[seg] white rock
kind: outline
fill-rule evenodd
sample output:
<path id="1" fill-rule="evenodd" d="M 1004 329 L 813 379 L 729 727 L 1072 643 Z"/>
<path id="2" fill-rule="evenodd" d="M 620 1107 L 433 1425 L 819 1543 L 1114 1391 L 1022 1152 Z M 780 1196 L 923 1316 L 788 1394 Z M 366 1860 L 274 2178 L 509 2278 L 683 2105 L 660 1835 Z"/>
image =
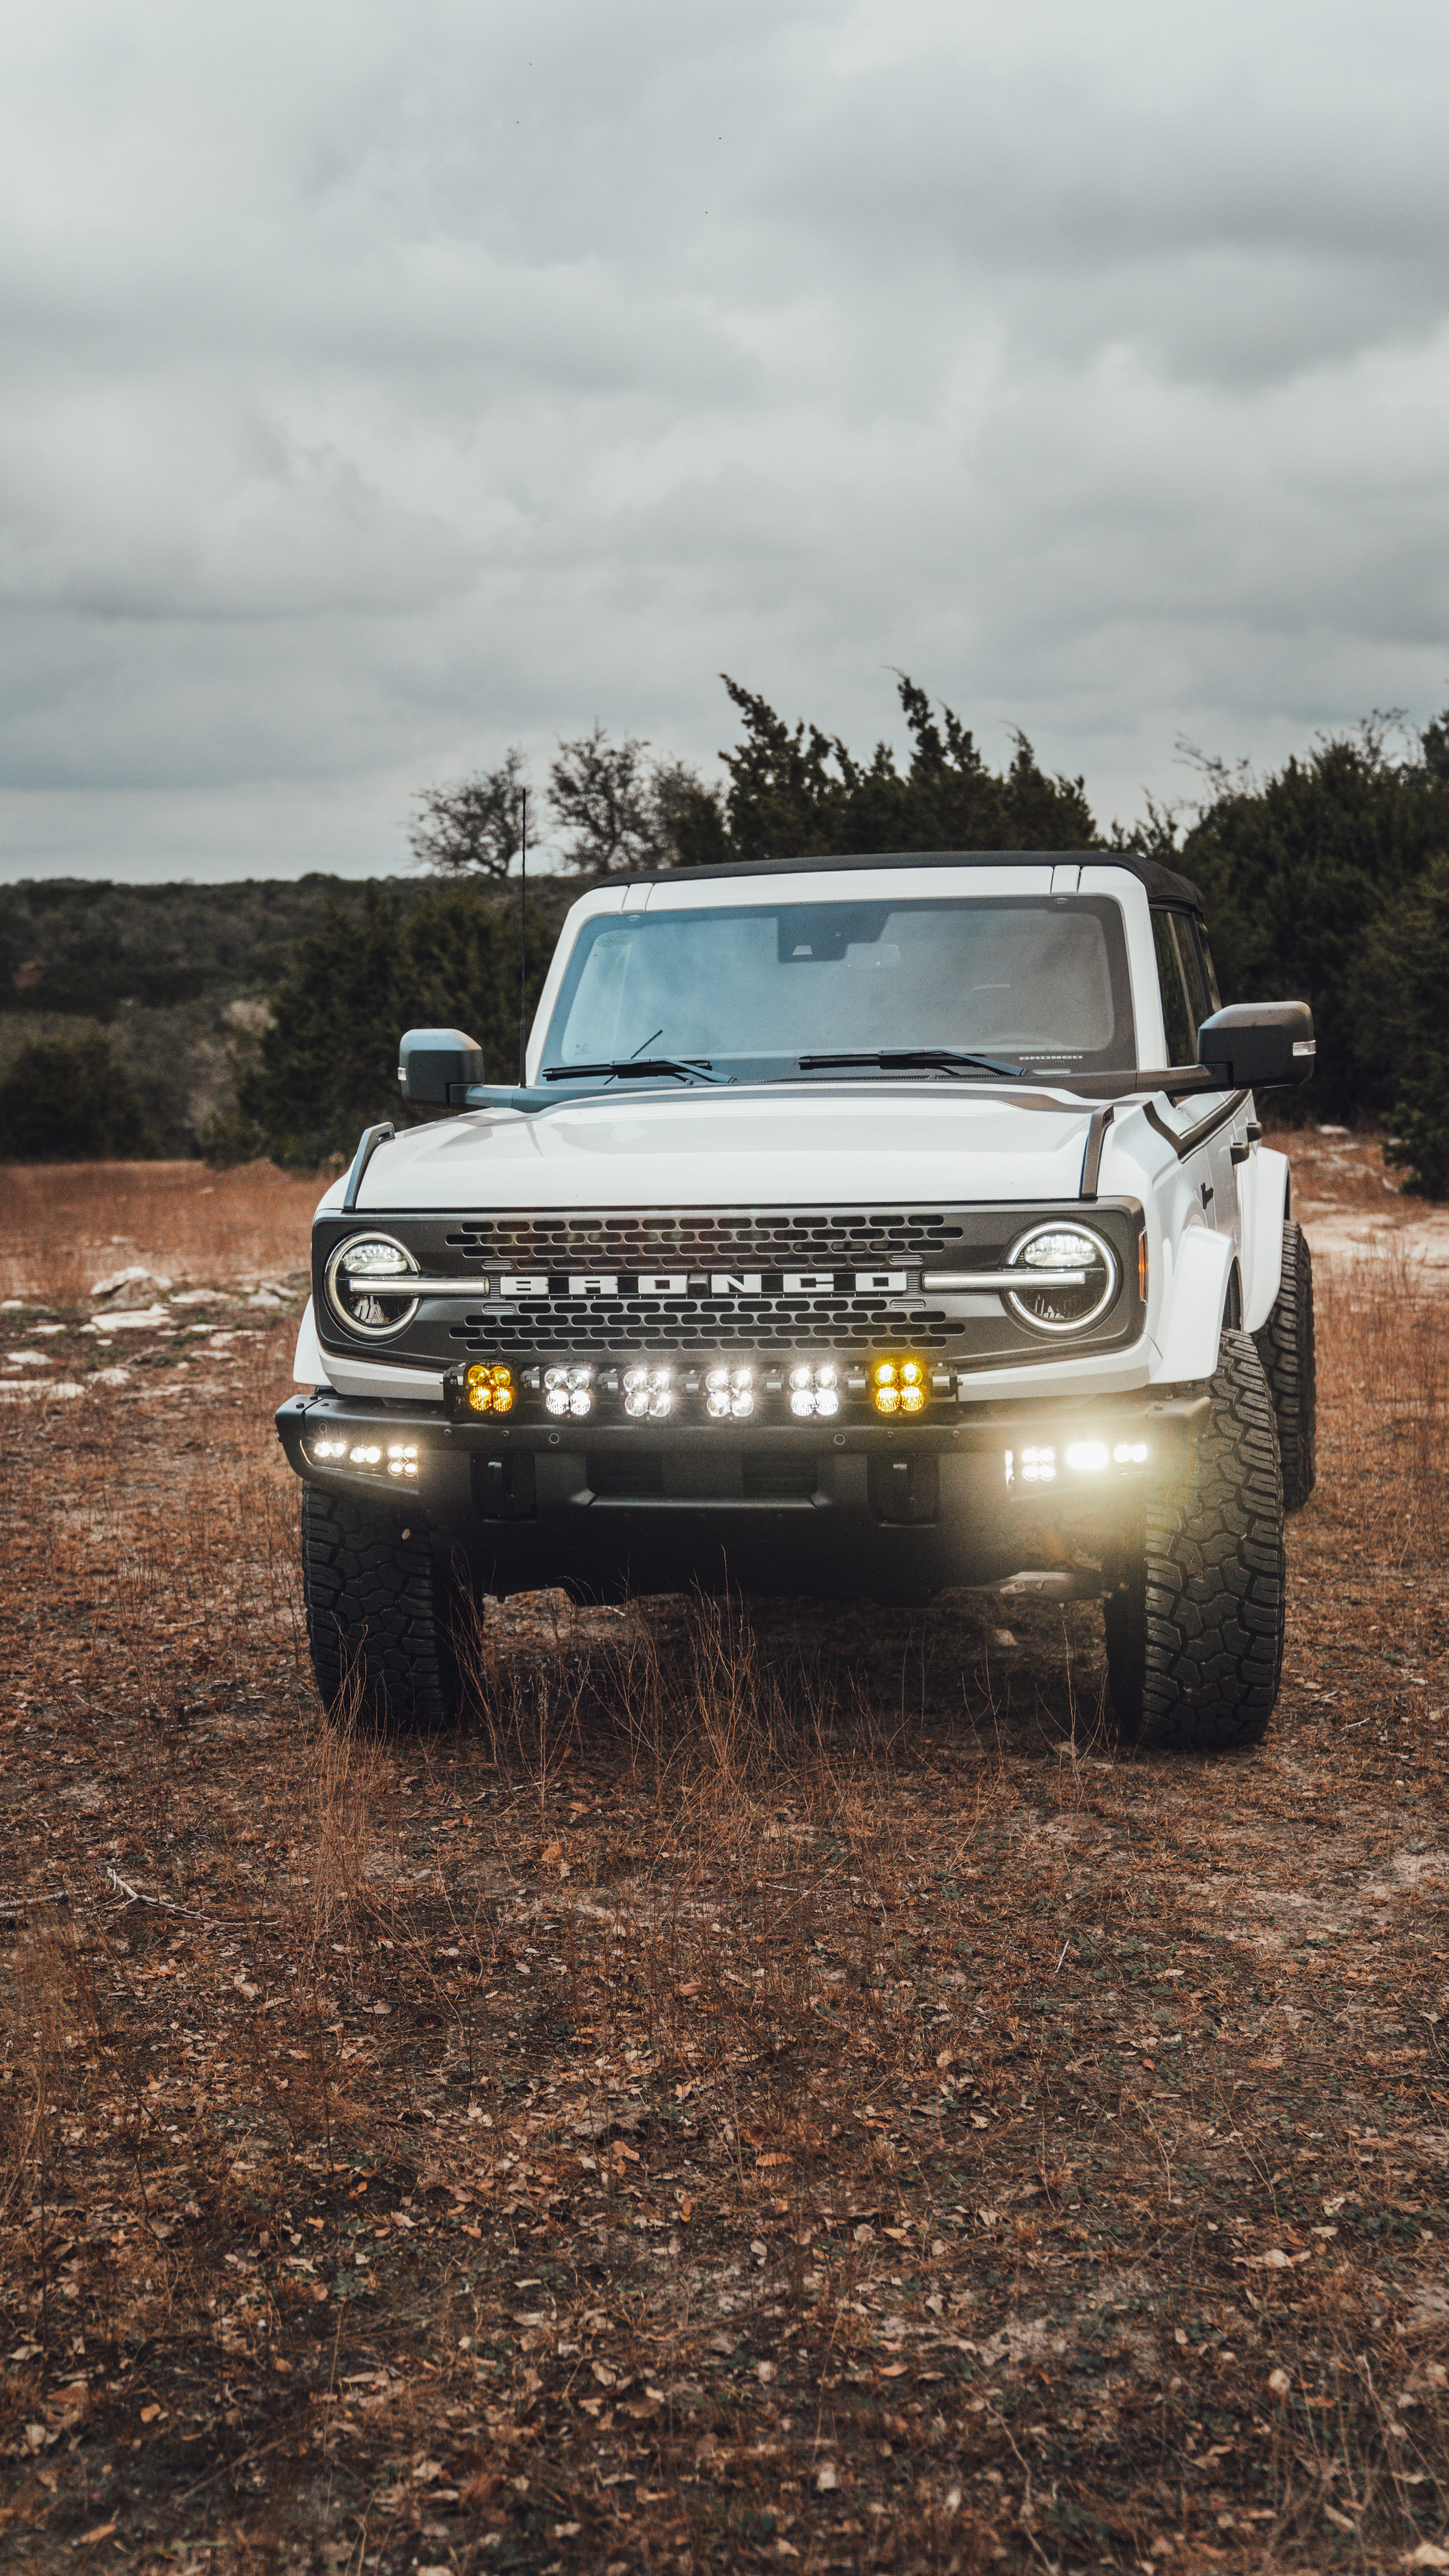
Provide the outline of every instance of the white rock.
<path id="1" fill-rule="evenodd" d="M 170 1277 L 152 1272 L 143 1265 L 130 1265 L 93 1284 L 90 1293 L 97 1300 L 103 1299 L 117 1306 L 130 1307 L 149 1302 L 155 1295 L 168 1293 L 174 1285 Z"/>
<path id="2" fill-rule="evenodd" d="M 50 1398 L 65 1400 L 81 1396 L 85 1390 L 81 1383 L 73 1381 L 10 1379 L 0 1381 L 0 1403 Z"/>
<path id="3" fill-rule="evenodd" d="M 166 1308 L 158 1305 L 135 1310 L 117 1312 L 109 1309 L 93 1321 L 105 1323 L 109 1332 L 132 1330 L 160 1329 L 168 1333 L 174 1332 L 175 1327 Z"/>

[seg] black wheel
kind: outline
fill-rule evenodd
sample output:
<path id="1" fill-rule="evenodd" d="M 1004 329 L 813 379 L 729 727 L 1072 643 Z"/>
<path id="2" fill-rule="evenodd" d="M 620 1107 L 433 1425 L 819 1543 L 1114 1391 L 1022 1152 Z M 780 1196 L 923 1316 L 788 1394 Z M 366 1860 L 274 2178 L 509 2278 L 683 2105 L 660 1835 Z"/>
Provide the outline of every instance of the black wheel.
<path id="1" fill-rule="evenodd" d="M 434 1556 L 426 1529 L 409 1527 L 402 1517 L 304 1483 L 302 1493 L 302 1558 L 308 1644 L 319 1691 L 328 1713 L 354 1713 L 364 1723 L 429 1727 L 444 1723 L 457 1712 L 458 1685 L 449 1632 L 449 1582 Z"/>
<path id="2" fill-rule="evenodd" d="M 1176 1493 L 1153 1499 L 1123 1587 L 1105 1604 L 1109 1693 L 1119 1736 L 1144 1747 L 1214 1752 L 1258 1742 L 1266 1730 L 1280 1684 L 1285 1618 L 1284 1508 L 1273 1407 L 1253 1338 L 1225 1327 L 1190 1481 Z"/>
<path id="3" fill-rule="evenodd" d="M 1264 1326 L 1253 1336 L 1271 1396 L 1278 1429 L 1285 1509 L 1292 1512 L 1305 1503 L 1316 1481 L 1316 1363 L 1312 1268 L 1309 1247 L 1299 1224 L 1289 1221 L 1283 1225 L 1282 1270 L 1279 1294 Z"/>

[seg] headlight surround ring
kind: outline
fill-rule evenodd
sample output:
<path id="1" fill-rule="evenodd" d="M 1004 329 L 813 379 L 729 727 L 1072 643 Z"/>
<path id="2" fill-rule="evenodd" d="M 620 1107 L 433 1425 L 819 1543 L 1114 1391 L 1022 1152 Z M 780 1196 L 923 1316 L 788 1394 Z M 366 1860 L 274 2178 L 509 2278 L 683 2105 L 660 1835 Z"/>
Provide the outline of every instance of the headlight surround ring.
<path id="1" fill-rule="evenodd" d="M 419 1264 L 408 1248 L 389 1235 L 369 1230 L 350 1235 L 334 1247 L 324 1270 L 324 1298 L 330 1317 L 348 1333 L 372 1341 L 390 1339 L 405 1329 L 418 1312 L 420 1298 L 394 1286 L 385 1288 L 384 1283 L 404 1280 L 419 1273 Z M 375 1266 L 363 1258 L 358 1269 L 360 1255 L 377 1254 Z M 355 1271 L 354 1281 L 344 1285 L 344 1271 Z"/>
<path id="2" fill-rule="evenodd" d="M 1015 1318 L 1033 1331 L 1054 1335 L 1076 1335 L 1089 1329 L 1108 1312 L 1117 1294 L 1121 1277 L 1118 1260 L 1109 1242 L 1094 1229 L 1071 1220 L 1056 1219 L 1038 1222 L 1019 1237 L 1007 1255 L 1006 1268 L 1023 1268 L 1023 1291 L 1003 1289 L 1005 1303 Z M 1045 1283 L 1033 1292 L 1027 1286 L 1033 1267 L 1049 1270 L 1083 1270 L 1088 1274 L 1081 1288 L 1051 1288 Z"/>

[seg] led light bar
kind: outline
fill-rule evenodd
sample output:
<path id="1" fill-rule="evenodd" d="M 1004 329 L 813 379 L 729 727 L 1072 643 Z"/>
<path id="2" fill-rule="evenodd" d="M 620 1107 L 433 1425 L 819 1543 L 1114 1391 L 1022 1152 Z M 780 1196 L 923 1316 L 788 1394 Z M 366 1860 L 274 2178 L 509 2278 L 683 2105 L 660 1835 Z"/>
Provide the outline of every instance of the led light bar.
<path id="1" fill-rule="evenodd" d="M 310 1445 L 312 1460 L 319 1464 L 345 1464 L 366 1469 L 380 1468 L 399 1480 L 416 1479 L 418 1472 L 418 1448 L 415 1442 L 390 1441 L 386 1443 L 354 1434 L 350 1436 L 325 1436 L 313 1440 Z"/>
<path id="2" fill-rule="evenodd" d="M 1092 1480 L 1113 1468 L 1122 1469 L 1148 1465 L 1152 1454 L 1150 1443 L 1139 1439 L 1120 1439 L 1110 1446 L 1103 1437 L 1073 1441 L 1061 1451 L 1054 1443 L 1038 1443 L 1004 1451 L 1005 1482 L 1010 1487 L 1018 1484 L 1038 1486 L 1057 1482 L 1061 1473 Z"/>

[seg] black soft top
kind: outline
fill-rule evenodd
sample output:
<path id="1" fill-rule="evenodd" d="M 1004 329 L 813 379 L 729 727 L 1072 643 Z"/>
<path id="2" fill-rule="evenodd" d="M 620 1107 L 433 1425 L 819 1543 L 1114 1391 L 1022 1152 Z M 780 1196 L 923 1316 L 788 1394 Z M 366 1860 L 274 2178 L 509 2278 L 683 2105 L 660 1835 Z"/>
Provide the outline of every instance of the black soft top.
<path id="1" fill-rule="evenodd" d="M 1071 864 L 1121 868 L 1142 882 L 1151 902 L 1204 913 L 1204 898 L 1194 882 L 1142 854 L 1116 850 L 1017 850 L 995 852 L 975 851 L 896 852 L 745 862 L 635 872 L 612 882 L 639 885 L 699 880 L 743 879 L 817 872 L 841 872 L 883 868 L 982 867 Z"/>

